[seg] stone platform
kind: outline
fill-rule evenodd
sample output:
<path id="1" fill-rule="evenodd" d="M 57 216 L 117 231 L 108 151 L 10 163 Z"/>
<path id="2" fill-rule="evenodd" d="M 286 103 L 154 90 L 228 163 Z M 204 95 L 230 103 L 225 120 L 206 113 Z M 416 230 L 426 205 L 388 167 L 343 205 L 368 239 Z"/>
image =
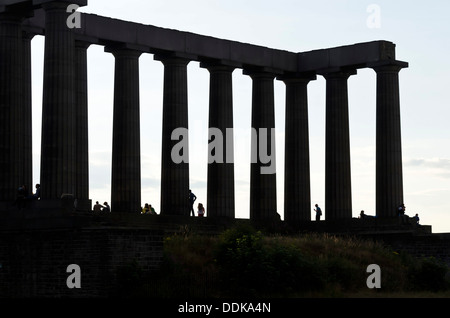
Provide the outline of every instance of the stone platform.
<path id="1" fill-rule="evenodd" d="M 294 226 L 279 220 L 268 222 L 255 222 L 248 219 L 243 219 L 177 216 L 82 212 L 58 208 L 51 209 L 11 209 L 0 213 L 0 298 L 5 297 L 107 297 L 108 293 L 114 293 L 112 286 L 117 286 L 117 272 L 136 263 L 143 271 L 153 271 L 163 264 L 164 254 L 163 243 L 165 238 L 176 233 L 183 235 L 193 233 L 216 235 L 236 224 L 242 223 L 251 224 L 265 232 L 280 235 L 315 233 L 329 233 L 335 235 L 353 236 L 381 241 L 392 247 L 393 251 L 405 251 L 415 256 L 431 256 L 439 258 L 450 265 L 450 235 L 431 234 L 431 226 L 413 224 L 410 220 L 388 219 L 350 219 L 338 221 L 319 221 L 301 222 Z M 70 289 L 65 285 L 68 274 L 66 269 L 71 263 L 81 267 L 82 289 Z"/>
<path id="2" fill-rule="evenodd" d="M 361 219 L 357 218 L 334 220 L 291 222 L 276 220 L 255 221 L 248 219 L 244 219 L 224 217 L 206 217 L 202 218 L 178 215 L 146 215 L 134 213 L 112 213 L 76 211 L 69 201 L 61 200 L 48 202 L 34 201 L 29 201 L 28 206 L 21 209 L 11 208 L 0 212 L 0 230 L 35 229 L 80 228 L 126 228 L 155 229 L 170 233 L 189 230 L 203 233 L 216 234 L 238 223 L 248 223 L 261 230 L 284 234 L 292 234 L 312 232 L 345 235 L 379 235 L 400 234 L 427 235 L 432 233 L 432 225 L 418 225 L 413 219 L 406 216 L 402 218 L 381 218 L 373 217 Z"/>

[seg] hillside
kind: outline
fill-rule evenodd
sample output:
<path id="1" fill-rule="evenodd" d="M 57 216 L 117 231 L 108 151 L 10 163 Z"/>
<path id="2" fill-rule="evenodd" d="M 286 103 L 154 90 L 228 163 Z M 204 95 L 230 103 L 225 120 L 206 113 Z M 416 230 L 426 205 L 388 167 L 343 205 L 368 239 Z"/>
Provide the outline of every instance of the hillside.
<path id="1" fill-rule="evenodd" d="M 351 237 L 342 237 L 325 234 L 301 234 L 294 236 L 267 235 L 247 225 L 242 225 L 227 230 L 218 235 L 201 235 L 193 233 L 175 234 L 164 239 L 164 262 L 157 272 L 146 274 L 134 262 L 122 268 L 118 275 L 120 287 L 117 292 L 119 296 L 130 297 L 150 297 L 171 298 L 176 297 L 199 298 L 243 298 L 248 297 L 263 298 L 324 297 L 450 297 L 450 286 L 448 278 L 448 267 L 434 258 L 415 258 L 405 253 L 400 253 L 378 243 Z M 377 272 L 367 269 L 372 263 L 379 266 L 379 277 L 374 276 Z M 381 288 L 369 288 L 378 279 Z"/>

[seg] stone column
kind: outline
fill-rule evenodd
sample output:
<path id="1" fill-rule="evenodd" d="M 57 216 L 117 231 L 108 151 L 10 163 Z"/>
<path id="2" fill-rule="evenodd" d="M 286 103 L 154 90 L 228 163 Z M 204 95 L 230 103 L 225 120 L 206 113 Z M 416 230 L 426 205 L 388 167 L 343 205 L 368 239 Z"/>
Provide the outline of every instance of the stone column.
<path id="1" fill-rule="evenodd" d="M 398 74 L 401 69 L 409 65 L 404 62 L 396 61 L 386 65 L 373 66 L 377 76 L 376 115 L 376 214 L 380 217 L 393 217 L 397 216 L 397 209 L 399 205 L 403 203 L 402 157 L 401 138 L 400 104 L 399 91 L 399 79 Z"/>
<path id="2" fill-rule="evenodd" d="M 87 211 L 91 209 L 91 204 L 89 198 L 89 165 L 88 142 L 88 94 L 87 71 L 87 50 L 90 45 L 90 43 L 82 41 L 75 41 L 75 117 L 76 123 L 75 127 L 76 151 L 76 182 L 75 197 L 77 200 L 77 209 Z"/>
<path id="3" fill-rule="evenodd" d="M 180 57 L 160 55 L 162 56 L 155 56 L 155 59 L 161 61 L 164 66 L 163 118 L 162 133 L 162 151 L 161 184 L 161 214 L 166 215 L 189 215 L 189 189 L 188 136 L 188 107 L 187 74 L 187 67 L 189 60 Z M 186 145 L 182 147 L 175 147 L 177 144 Z M 177 158 L 172 158 L 172 150 Z"/>
<path id="4" fill-rule="evenodd" d="M 327 220 L 337 219 L 352 218 L 351 168 L 350 153 L 349 122 L 347 81 L 350 75 L 356 74 L 356 71 L 339 71 L 337 72 L 324 74 L 326 81 L 326 143 L 325 200 L 325 216 Z"/>
<path id="5" fill-rule="evenodd" d="M 22 35 L 23 73 L 23 113 L 22 117 L 23 123 L 23 176 L 24 182 L 30 192 L 34 192 L 32 168 L 33 163 L 32 152 L 32 89 L 31 66 L 31 41 L 35 34 L 23 32 Z"/>
<path id="6" fill-rule="evenodd" d="M 275 160 L 275 152 L 274 131 L 275 125 L 274 102 L 274 81 L 275 75 L 269 72 L 245 71 L 244 74 L 249 75 L 252 79 L 252 141 L 251 139 L 252 157 L 250 183 L 250 219 L 255 220 L 269 220 L 277 218 L 276 177 L 275 169 L 276 165 Z M 272 156 L 273 159 L 269 162 L 263 162 L 260 156 Z M 261 144 L 264 144 L 266 149 L 261 149 Z"/>
<path id="7" fill-rule="evenodd" d="M 233 106 L 232 83 L 232 74 L 234 67 L 222 65 L 207 65 L 202 63 L 201 67 L 206 67 L 210 73 L 209 117 L 210 141 L 210 145 L 216 143 L 220 149 L 215 148 L 213 155 L 209 152 L 213 149 L 208 150 L 209 159 L 208 164 L 207 199 L 208 217 L 235 217 L 235 196 L 234 173 L 234 156 L 233 149 L 234 145 L 233 136 Z"/>
<path id="8" fill-rule="evenodd" d="M 284 220 L 293 223 L 311 220 L 310 174 L 309 138 L 308 109 L 307 86 L 310 80 L 315 80 L 316 76 L 311 76 L 282 78 L 286 86 L 285 143 L 285 172 L 284 205 Z"/>
<path id="9" fill-rule="evenodd" d="M 106 47 L 105 51 L 111 52 L 115 58 L 114 99 L 113 130 L 112 163 L 111 206 L 111 212 L 140 213 L 141 201 L 141 177 L 140 154 L 140 126 L 139 93 L 139 58 L 141 52 L 123 47 L 115 48 L 110 48 Z"/>
<path id="10" fill-rule="evenodd" d="M 26 182 L 23 171 L 24 165 L 24 158 L 23 147 L 24 143 L 23 98 L 23 65 L 22 42 L 22 28 L 21 30 L 22 15 L 8 12 L 0 12 L 0 112 L 0 200 L 9 205 L 8 201 L 14 201 L 16 197 L 18 187 Z"/>
<path id="11" fill-rule="evenodd" d="M 66 11 L 67 3 L 61 2 L 51 2 L 43 5 L 46 14 L 45 31 L 44 79 L 43 88 L 42 125 L 41 154 L 41 198 L 44 200 L 61 198 L 62 194 L 75 194 L 76 175 L 75 134 L 74 89 L 75 67 L 74 60 L 75 44 L 73 30 L 67 27 L 66 23 L 68 15 Z"/>

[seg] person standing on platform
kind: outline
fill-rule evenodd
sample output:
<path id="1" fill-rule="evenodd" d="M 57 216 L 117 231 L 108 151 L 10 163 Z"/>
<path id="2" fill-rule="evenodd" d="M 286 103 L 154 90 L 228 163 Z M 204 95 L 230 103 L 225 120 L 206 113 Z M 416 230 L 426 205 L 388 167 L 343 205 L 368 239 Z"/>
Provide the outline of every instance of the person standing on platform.
<path id="1" fill-rule="evenodd" d="M 320 218 L 322 214 L 321 208 L 317 205 L 319 204 L 315 204 L 316 209 L 315 207 L 314 211 L 316 211 L 316 221 L 320 221 Z"/>
<path id="2" fill-rule="evenodd" d="M 194 193 L 191 192 L 191 190 L 189 190 L 189 198 L 190 208 L 190 212 L 188 212 L 194 216 L 195 218 L 194 206 L 193 208 L 194 203 L 197 198 Z"/>

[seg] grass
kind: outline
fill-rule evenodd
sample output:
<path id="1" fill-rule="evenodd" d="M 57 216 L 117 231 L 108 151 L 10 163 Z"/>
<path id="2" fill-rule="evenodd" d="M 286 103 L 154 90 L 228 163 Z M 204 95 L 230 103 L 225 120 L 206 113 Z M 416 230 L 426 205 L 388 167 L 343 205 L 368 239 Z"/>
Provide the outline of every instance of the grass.
<path id="1" fill-rule="evenodd" d="M 352 237 L 341 237 L 325 234 L 306 234 L 294 236 L 265 235 L 249 226 L 243 226 L 230 229 L 217 236 L 198 235 L 194 233 L 173 235 L 164 240 L 164 262 L 157 272 L 141 275 L 138 296 L 166 298 L 177 297 L 202 298 L 247 297 L 270 298 L 330 297 L 450 297 L 449 283 L 446 278 L 448 267 L 434 258 L 417 259 L 407 254 L 397 252 L 374 241 L 367 241 Z M 370 274 L 366 271 L 368 264 L 378 264 L 381 269 L 381 288 L 368 289 L 366 282 Z M 135 269 L 132 276 L 136 276 Z"/>

